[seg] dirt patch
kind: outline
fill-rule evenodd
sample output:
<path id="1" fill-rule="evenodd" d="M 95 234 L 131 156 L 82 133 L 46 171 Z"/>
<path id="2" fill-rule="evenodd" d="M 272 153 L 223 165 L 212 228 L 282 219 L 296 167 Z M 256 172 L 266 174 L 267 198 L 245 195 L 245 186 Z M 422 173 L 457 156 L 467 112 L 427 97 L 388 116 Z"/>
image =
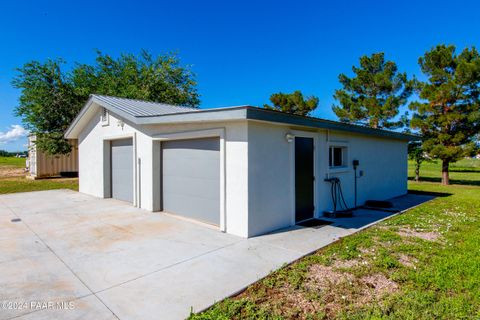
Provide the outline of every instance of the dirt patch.
<path id="1" fill-rule="evenodd" d="M 363 262 L 359 259 L 353 259 L 344 261 L 338 260 L 329 266 L 318 264 L 310 266 L 300 287 L 294 287 L 286 281 L 272 287 L 259 284 L 254 285 L 234 299 L 247 299 L 253 302 L 258 308 L 268 310 L 273 314 L 288 319 L 311 319 L 317 317 L 331 319 L 336 317 L 342 312 L 361 308 L 368 303 L 376 303 L 381 304 L 385 296 L 399 290 L 398 284 L 381 273 L 377 273 L 366 276 L 360 277 L 346 271 L 337 269 L 341 267 L 354 267 Z M 239 315 L 238 319 L 243 318 Z"/>
<path id="2" fill-rule="evenodd" d="M 276 290 L 274 290 L 275 294 L 273 296 L 277 298 L 273 300 L 280 302 L 277 308 L 281 310 L 281 314 L 286 317 L 291 318 L 303 319 L 308 318 L 304 315 L 317 313 L 321 310 L 321 306 L 319 302 L 312 299 L 308 299 L 306 295 L 302 291 L 293 289 L 288 284 Z"/>
<path id="3" fill-rule="evenodd" d="M 369 275 L 361 278 L 360 281 L 369 288 L 365 290 L 365 287 L 362 291 L 362 296 L 360 300 L 361 302 L 366 303 L 370 302 L 374 300 L 377 300 L 387 294 L 392 293 L 398 290 L 398 284 L 392 280 L 388 279 L 385 275 L 378 273 L 377 274 Z"/>
<path id="4" fill-rule="evenodd" d="M 6 166 L 4 167 L 0 167 L 0 178 L 15 177 L 21 176 L 25 176 L 26 174 L 24 169 L 22 168 L 10 167 Z"/>
<path id="5" fill-rule="evenodd" d="M 362 263 L 360 260 L 356 259 L 351 259 L 353 260 L 337 260 L 333 262 L 332 267 L 336 269 L 347 269 L 352 268 L 358 266 Z"/>
<path id="6" fill-rule="evenodd" d="M 440 238 L 440 233 L 431 231 L 429 232 L 424 232 L 415 230 L 408 228 L 402 228 L 397 232 L 400 236 L 405 237 L 414 237 L 429 241 L 436 241 Z"/>
<path id="7" fill-rule="evenodd" d="M 350 273 L 335 271 L 332 267 L 316 264 L 318 265 L 314 265 L 310 268 L 308 277 L 310 281 L 309 280 L 309 284 L 314 286 L 317 289 L 324 290 L 328 290 L 333 286 L 337 286 L 346 283 L 351 283 L 355 277 Z"/>
<path id="8" fill-rule="evenodd" d="M 407 267 L 414 268 L 416 268 L 415 264 L 419 261 L 415 258 L 408 255 L 402 254 L 400 254 L 398 259 L 401 264 Z"/>
<path id="9" fill-rule="evenodd" d="M 329 318 L 334 317 L 341 310 L 346 308 L 357 307 L 375 301 L 380 301 L 386 295 L 394 292 L 398 290 L 398 284 L 384 275 L 379 273 L 357 278 L 352 274 L 335 270 L 333 266 L 314 265 L 310 268 L 308 277 L 305 286 L 310 293 L 315 292 L 322 302 L 323 311 Z M 354 266 L 362 262 L 358 260 L 350 260 L 348 261 L 333 263 L 337 266 L 342 265 Z"/>

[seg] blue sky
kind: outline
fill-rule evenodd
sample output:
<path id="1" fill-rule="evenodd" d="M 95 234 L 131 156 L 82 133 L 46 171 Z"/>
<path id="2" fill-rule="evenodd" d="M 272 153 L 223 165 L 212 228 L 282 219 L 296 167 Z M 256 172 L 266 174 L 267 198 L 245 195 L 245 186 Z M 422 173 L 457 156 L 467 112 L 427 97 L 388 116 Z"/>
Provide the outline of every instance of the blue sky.
<path id="1" fill-rule="evenodd" d="M 331 110 L 333 91 L 339 87 L 337 78 L 339 73 L 348 73 L 361 55 L 383 51 L 388 59 L 396 61 L 400 70 L 419 75 L 418 57 L 433 46 L 440 43 L 454 44 L 461 49 L 467 46 L 479 46 L 480 32 L 479 3 L 475 1 L 311 1 L 142 1 L 24 1 L 2 1 L 0 7 L 0 149 L 14 150 L 23 149 L 26 142 L 20 127 L 22 120 L 12 115 L 20 93 L 10 85 L 16 68 L 31 60 L 61 57 L 70 62 L 93 63 L 96 48 L 114 56 L 122 52 L 137 53 L 143 48 L 155 54 L 178 50 L 184 64 L 190 64 L 197 75 L 203 108 L 248 104 L 260 106 L 267 102 L 270 93 L 300 90 L 307 95 L 317 95 L 320 99 L 320 106 L 314 115 L 335 120 Z"/>

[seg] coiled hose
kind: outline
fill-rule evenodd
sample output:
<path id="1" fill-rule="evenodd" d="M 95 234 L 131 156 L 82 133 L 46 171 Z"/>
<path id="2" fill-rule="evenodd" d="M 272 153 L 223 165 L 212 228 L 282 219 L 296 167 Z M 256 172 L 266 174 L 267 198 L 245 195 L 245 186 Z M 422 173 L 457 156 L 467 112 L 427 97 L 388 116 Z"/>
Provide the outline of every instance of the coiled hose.
<path id="1" fill-rule="evenodd" d="M 341 208 L 341 211 L 350 211 L 352 210 L 348 207 L 344 198 L 343 191 L 342 191 L 340 179 L 336 177 L 331 177 L 333 178 L 328 178 L 323 181 L 330 182 L 331 184 L 331 193 L 333 205 L 333 213 L 337 212 L 337 206 Z"/>

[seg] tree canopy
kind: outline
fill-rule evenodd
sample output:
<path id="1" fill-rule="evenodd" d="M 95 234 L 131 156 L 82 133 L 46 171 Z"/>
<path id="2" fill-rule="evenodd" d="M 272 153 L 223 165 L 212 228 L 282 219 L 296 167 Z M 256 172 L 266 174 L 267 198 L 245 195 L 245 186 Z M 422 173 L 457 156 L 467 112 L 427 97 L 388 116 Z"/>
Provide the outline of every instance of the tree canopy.
<path id="1" fill-rule="evenodd" d="M 188 66 L 182 66 L 178 57 L 173 54 L 167 54 L 154 57 L 146 51 L 142 51 L 141 55 L 123 54 L 116 58 L 98 51 L 95 63 L 91 65 L 77 63 L 68 71 L 64 71 L 65 61 L 61 59 L 49 60 L 44 62 L 32 61 L 27 63 L 17 70 L 18 74 L 12 82 L 13 86 L 21 90 L 21 94 L 18 105 L 15 110 L 16 115 L 21 117 L 26 128 L 37 136 L 36 144 L 39 149 L 51 154 L 65 154 L 70 152 L 71 148 L 67 141 L 63 138 L 63 134 L 87 100 L 89 95 L 94 93 L 135 99 L 139 99 L 192 107 L 197 107 L 200 101 L 196 86 L 195 76 Z"/>
<path id="2" fill-rule="evenodd" d="M 438 45 L 427 52 L 418 61 L 422 71 L 427 78 L 426 82 L 419 82 L 417 90 L 421 100 L 410 103 L 410 109 L 415 112 L 411 121 L 412 128 L 420 130 L 424 140 L 423 145 L 424 150 L 433 158 L 442 160 L 442 184 L 449 184 L 449 164 L 473 153 L 476 148 L 474 141 L 475 137 L 480 131 L 480 56 L 476 48 L 467 48 L 457 55 L 455 46 Z"/>
<path id="3" fill-rule="evenodd" d="M 334 98 L 338 101 L 338 105 L 333 105 L 332 108 L 335 114 L 339 117 L 340 121 L 367 125 L 374 128 L 398 128 L 404 125 L 404 119 L 393 120 L 399 113 L 399 108 L 407 103 L 407 100 L 412 93 L 413 81 L 407 79 L 406 73 L 400 73 L 395 63 L 391 61 L 385 61 L 384 53 L 375 53 L 370 56 L 362 56 L 360 59 L 360 67 L 353 66 L 352 69 L 355 76 L 351 78 L 344 74 L 339 74 L 339 80 L 343 88 L 335 91 Z"/>
<path id="4" fill-rule="evenodd" d="M 298 90 L 291 93 L 275 93 L 270 96 L 270 100 L 272 105 L 265 104 L 264 107 L 266 109 L 279 111 L 293 114 L 305 116 L 310 115 L 312 111 L 318 107 L 319 100 L 316 96 L 304 97 L 303 94 Z"/>

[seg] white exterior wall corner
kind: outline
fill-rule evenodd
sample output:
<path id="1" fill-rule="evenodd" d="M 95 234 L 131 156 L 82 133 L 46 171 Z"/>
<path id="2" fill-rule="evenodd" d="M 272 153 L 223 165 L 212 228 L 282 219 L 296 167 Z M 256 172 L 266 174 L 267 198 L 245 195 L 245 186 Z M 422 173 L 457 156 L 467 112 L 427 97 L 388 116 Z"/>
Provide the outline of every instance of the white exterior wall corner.
<path id="1" fill-rule="evenodd" d="M 384 200 L 407 193 L 407 142 L 399 140 L 349 133 L 329 132 L 330 143 L 327 142 L 327 135 L 325 130 L 311 131 L 292 128 L 286 125 L 275 125 L 263 122 L 250 121 L 248 127 L 248 189 L 249 197 L 248 206 L 249 216 L 248 221 L 249 237 L 258 235 L 293 225 L 295 221 L 294 178 L 294 142 L 288 143 L 285 137 L 286 133 L 293 133 L 297 136 L 313 137 L 315 144 L 315 217 L 321 217 L 324 211 L 333 209 L 329 183 L 324 181 L 327 176 L 340 178 L 345 198 L 348 206 L 353 207 L 354 203 L 354 174 L 351 160 L 356 159 L 360 161 L 358 169 L 363 171 L 364 175 L 357 180 L 357 204 L 362 204 L 369 199 Z M 331 172 L 328 166 L 328 147 L 336 142 L 346 144 L 348 148 L 348 168 L 339 172 Z"/>
<path id="2" fill-rule="evenodd" d="M 285 140 L 285 135 L 290 129 L 286 126 L 282 126 L 250 121 L 248 125 L 248 190 L 249 196 L 248 207 L 249 217 L 248 221 L 249 237 L 255 236 L 291 225 L 293 208 L 292 204 L 293 182 L 290 169 L 293 164 L 290 149 L 291 145 Z"/>
<path id="3" fill-rule="evenodd" d="M 109 120 L 109 125 L 103 126 L 100 120 L 101 113 L 99 108 L 96 113 L 80 133 L 78 141 L 79 155 L 79 191 L 88 194 L 98 197 L 110 197 L 109 190 L 106 186 L 109 185 L 109 169 L 110 153 L 108 141 L 113 139 L 126 138 L 134 138 L 134 152 L 141 158 L 151 158 L 151 151 L 141 146 L 149 143 L 145 141 L 145 135 L 127 121 L 123 121 L 123 126 L 119 125 L 119 118 L 111 113 L 108 114 Z M 148 208 L 148 199 L 140 199 L 145 202 L 145 204 Z M 133 185 L 137 186 L 135 180 Z"/>
<path id="4" fill-rule="evenodd" d="M 124 137 L 134 137 L 134 156 L 136 177 L 133 185 L 135 189 L 134 194 L 141 195 L 134 204 L 149 211 L 158 211 L 160 207 L 160 143 L 152 139 L 153 136 L 170 133 L 192 132 L 223 127 L 225 131 L 225 207 L 226 217 L 225 224 L 226 232 L 243 237 L 248 237 L 248 164 L 247 121 L 225 122 L 205 122 L 198 124 L 156 125 L 137 126 L 123 119 L 123 127 L 118 125 L 119 117 L 109 112 L 109 125 L 103 126 L 100 120 L 100 110 L 98 110 L 79 135 L 79 191 L 88 194 L 98 197 L 110 197 L 109 178 L 109 159 L 110 155 L 109 140 Z"/>
<path id="5" fill-rule="evenodd" d="M 402 140 L 379 138 L 370 136 L 330 132 L 330 145 L 335 145 L 335 141 L 342 142 L 347 142 L 348 164 L 348 170 L 337 173 L 331 173 L 330 176 L 335 176 L 340 179 L 345 197 L 348 206 L 354 207 L 354 174 L 352 163 L 354 159 L 359 160 L 359 165 L 357 169 L 357 205 L 362 205 L 367 200 L 384 200 L 406 194 L 408 188 L 407 184 L 408 174 L 408 163 L 407 142 Z M 332 205 L 324 206 L 324 210 L 332 210 Z M 358 177 L 361 170 L 364 176 Z M 331 204 L 331 200 L 325 199 L 326 202 Z M 330 196 L 329 192 L 324 192 Z"/>
<path id="6" fill-rule="evenodd" d="M 224 169 L 225 185 L 225 232 L 243 237 L 248 237 L 248 168 L 249 164 L 248 159 L 248 127 L 246 119 L 241 121 L 223 122 L 208 122 L 184 124 L 173 124 L 145 125 L 142 127 L 147 137 L 152 137 L 161 138 L 163 134 L 167 135 L 178 133 L 182 134 L 199 132 L 198 137 L 201 137 L 202 131 L 224 129 L 225 148 L 224 153 L 225 165 Z M 153 177 L 149 186 L 145 185 L 145 181 L 141 184 L 142 188 L 148 188 L 148 195 L 154 202 L 154 209 L 157 205 L 155 196 L 157 188 L 151 189 L 152 185 L 158 185 L 158 179 L 154 178 L 159 176 L 159 162 L 155 160 L 152 162 L 153 170 L 152 168 Z M 152 146 L 148 147 L 154 150 L 153 157 L 159 159 L 160 142 L 154 141 Z M 142 190 L 142 199 L 145 194 Z"/>

